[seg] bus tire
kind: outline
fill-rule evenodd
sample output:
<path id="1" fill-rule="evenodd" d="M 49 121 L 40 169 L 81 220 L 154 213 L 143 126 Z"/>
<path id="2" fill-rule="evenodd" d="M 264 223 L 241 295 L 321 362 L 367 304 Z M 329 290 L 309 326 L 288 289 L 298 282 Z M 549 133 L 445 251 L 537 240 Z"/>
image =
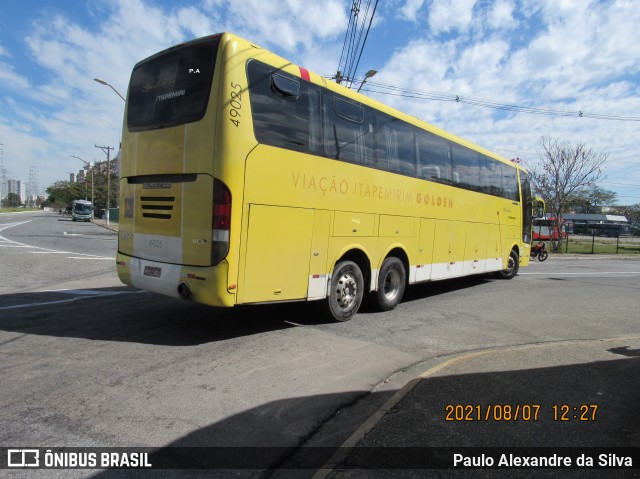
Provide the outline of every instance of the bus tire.
<path id="1" fill-rule="evenodd" d="M 362 302 L 364 294 L 364 280 L 362 272 L 357 264 L 351 261 L 342 261 L 335 266 L 331 279 L 327 303 L 327 311 L 331 318 L 336 321 L 342 322 L 350 320 L 357 312 Z"/>
<path id="2" fill-rule="evenodd" d="M 508 265 L 506 269 L 498 272 L 498 276 L 503 279 L 511 279 L 517 275 L 519 267 L 519 256 L 516 250 L 512 250 L 509 257 L 508 261 Z"/>
<path id="3" fill-rule="evenodd" d="M 389 311 L 395 308 L 401 300 L 406 286 L 406 278 L 405 267 L 401 260 L 396 257 L 389 257 L 385 259 L 379 272 L 377 285 L 376 298 L 376 306 L 382 311 Z"/>

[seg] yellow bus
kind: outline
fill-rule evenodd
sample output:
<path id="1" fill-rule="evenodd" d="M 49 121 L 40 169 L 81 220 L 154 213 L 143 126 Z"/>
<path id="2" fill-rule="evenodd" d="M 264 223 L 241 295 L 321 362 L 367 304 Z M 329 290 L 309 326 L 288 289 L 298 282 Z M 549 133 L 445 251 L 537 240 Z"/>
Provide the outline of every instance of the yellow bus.
<path id="1" fill-rule="evenodd" d="M 270 302 L 322 300 L 331 319 L 347 321 L 357 312 L 365 296 L 381 310 L 391 310 L 401 301 L 406 285 L 492 272 L 509 279 L 528 263 L 531 238 L 532 202 L 528 176 L 519 166 L 462 139 L 326 79 L 232 34 L 222 33 L 180 44 L 143 60 L 134 67 L 129 84 L 123 128 L 117 270 L 123 283 L 142 289 L 219 307 Z"/>

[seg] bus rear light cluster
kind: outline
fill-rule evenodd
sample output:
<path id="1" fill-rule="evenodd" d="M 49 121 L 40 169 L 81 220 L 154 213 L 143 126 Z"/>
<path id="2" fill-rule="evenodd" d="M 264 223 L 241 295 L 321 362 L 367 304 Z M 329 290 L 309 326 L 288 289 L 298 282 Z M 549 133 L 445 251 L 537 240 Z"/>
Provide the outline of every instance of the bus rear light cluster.
<path id="1" fill-rule="evenodd" d="M 230 228 L 231 214 L 231 194 L 229 188 L 220 180 L 214 179 L 213 217 L 212 224 L 212 264 L 217 264 L 225 258 L 229 249 Z"/>

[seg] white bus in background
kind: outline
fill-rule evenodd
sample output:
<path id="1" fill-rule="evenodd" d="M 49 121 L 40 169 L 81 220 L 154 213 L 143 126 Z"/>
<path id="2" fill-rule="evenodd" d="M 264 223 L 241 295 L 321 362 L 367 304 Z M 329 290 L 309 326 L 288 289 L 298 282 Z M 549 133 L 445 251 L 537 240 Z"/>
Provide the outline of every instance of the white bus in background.
<path id="1" fill-rule="evenodd" d="M 92 216 L 93 212 L 93 206 L 91 201 L 81 200 L 74 200 L 72 206 L 72 221 L 91 221 Z"/>

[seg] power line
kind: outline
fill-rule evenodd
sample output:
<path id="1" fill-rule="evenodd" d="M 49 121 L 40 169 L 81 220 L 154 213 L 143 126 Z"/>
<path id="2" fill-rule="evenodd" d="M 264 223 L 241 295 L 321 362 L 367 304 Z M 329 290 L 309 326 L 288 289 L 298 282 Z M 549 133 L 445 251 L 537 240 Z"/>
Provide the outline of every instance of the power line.
<path id="1" fill-rule="evenodd" d="M 363 8 L 361 0 L 353 0 L 348 25 L 346 31 L 337 72 L 334 77 L 339 84 L 343 81 L 348 82 L 348 87 L 352 88 L 357 71 L 368 37 L 372 23 L 378 4 L 378 0 L 376 0 L 371 15 L 370 14 L 372 0 L 367 0 L 366 4 Z"/>
<path id="2" fill-rule="evenodd" d="M 343 65 L 343 59 L 345 59 L 345 66 L 346 62 L 345 51 L 347 51 L 346 57 L 350 56 L 349 55 L 347 46 L 350 45 L 349 39 L 352 34 L 353 29 L 351 25 L 357 22 L 357 16 L 359 9 L 356 1 L 354 1 L 351 9 L 347 28 L 345 32 L 345 37 L 343 43 L 342 51 L 339 62 L 336 75 L 336 79 L 337 83 L 341 83 L 343 76 L 342 63 Z"/>
<path id="3" fill-rule="evenodd" d="M 355 14 L 351 42 L 349 50 L 350 54 L 344 69 L 347 79 L 349 79 L 349 89 L 353 82 L 353 66 L 355 62 L 355 58 L 357 49 L 360 42 L 360 36 L 356 44 L 355 40 L 357 35 L 358 29 L 358 24 L 359 20 L 358 17 L 360 10 L 361 1 L 355 2 L 354 0 L 354 8 L 357 2 L 357 10 Z"/>
<path id="4" fill-rule="evenodd" d="M 613 182 L 603 181 L 602 184 L 609 185 L 614 185 L 620 188 L 638 188 L 640 185 L 638 184 L 619 183 Z"/>
<path id="5" fill-rule="evenodd" d="M 537 152 L 533 152 L 518 150 L 509 149 L 501 148 L 493 148 L 493 150 L 499 151 L 503 151 L 513 153 L 517 153 L 521 155 L 529 155 L 533 156 L 538 154 Z"/>
<path id="6" fill-rule="evenodd" d="M 581 111 L 566 111 L 540 108 L 516 105 L 506 104 L 493 101 L 462 97 L 458 95 L 448 94 L 403 88 L 392 85 L 374 82 L 367 82 L 368 87 L 365 91 L 373 93 L 423 100 L 445 101 L 468 104 L 476 106 L 514 112 L 535 114 L 553 116 L 574 117 L 621 121 L 640 121 L 640 117 L 636 117 L 615 115 L 609 115 L 598 113 L 592 113 Z"/>
<path id="7" fill-rule="evenodd" d="M 369 22 L 363 43 L 362 44 L 358 58 L 355 67 L 353 71 L 353 76 L 355 77 L 360 61 L 362 54 L 366 44 L 372 23 L 378 4 L 378 0 L 376 0 Z M 368 3 L 367 8 L 368 12 L 369 5 Z M 365 14 L 365 21 L 366 19 L 366 12 Z M 363 24 L 364 26 L 364 19 Z"/>

